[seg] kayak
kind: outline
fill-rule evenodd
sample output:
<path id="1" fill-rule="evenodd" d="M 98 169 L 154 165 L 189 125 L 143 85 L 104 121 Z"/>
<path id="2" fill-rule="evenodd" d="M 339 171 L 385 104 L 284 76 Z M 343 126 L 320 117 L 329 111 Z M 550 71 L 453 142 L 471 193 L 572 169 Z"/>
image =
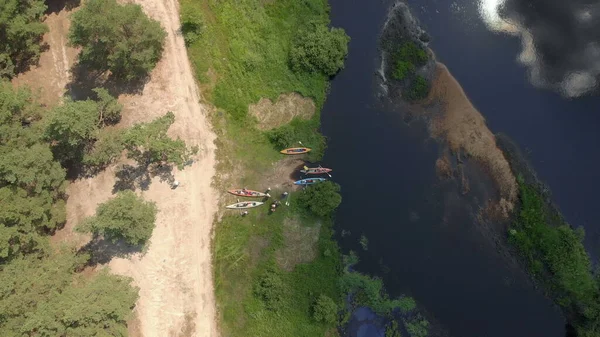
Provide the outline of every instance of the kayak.
<path id="1" fill-rule="evenodd" d="M 238 196 L 249 197 L 265 197 L 268 195 L 265 193 L 252 190 L 237 189 L 233 189 L 228 191 L 230 193 Z"/>
<path id="2" fill-rule="evenodd" d="M 280 153 L 289 155 L 302 154 L 310 152 L 312 150 L 309 148 L 304 147 L 301 147 L 297 148 L 288 148 L 280 151 Z"/>
<path id="3" fill-rule="evenodd" d="M 226 206 L 226 208 L 231 209 L 244 209 L 251 208 L 259 206 L 263 204 L 263 202 L 240 202 Z"/>
<path id="4" fill-rule="evenodd" d="M 295 185 L 308 185 L 326 181 L 326 179 L 324 178 L 308 178 L 310 179 L 305 179 L 299 180 L 294 182 Z"/>
<path id="5" fill-rule="evenodd" d="M 316 167 L 318 168 L 309 168 L 301 170 L 299 171 L 305 174 L 326 174 L 332 171 L 332 169 L 328 168 Z"/>

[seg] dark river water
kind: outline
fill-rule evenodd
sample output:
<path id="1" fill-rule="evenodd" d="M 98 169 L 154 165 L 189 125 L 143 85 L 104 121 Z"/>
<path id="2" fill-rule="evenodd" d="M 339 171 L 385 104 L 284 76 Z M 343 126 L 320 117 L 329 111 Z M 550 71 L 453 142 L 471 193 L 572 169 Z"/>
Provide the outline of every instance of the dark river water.
<path id="1" fill-rule="evenodd" d="M 323 164 L 334 168 L 333 179 L 342 185 L 343 202 L 336 215 L 337 237 L 344 252 L 356 250 L 361 260 L 356 269 L 383 278 L 389 293 L 394 296 L 410 294 L 451 337 L 565 337 L 564 319 L 559 309 L 529 282 L 528 277 L 518 268 L 506 262 L 477 228 L 460 198 L 449 199 L 457 205 L 448 212 L 448 194 L 440 185 L 433 166 L 439 154 L 438 144 L 429 137 L 424 126 L 418 123 L 406 124 L 398 111 L 387 110 L 379 100 L 375 73 L 379 67 L 377 39 L 391 2 L 372 0 L 330 0 L 332 24 L 345 29 L 351 39 L 346 67 L 333 81 L 322 115 L 322 128 L 329 141 Z M 555 94 L 533 88 L 527 81 L 525 70 L 514 61 L 521 45 L 516 38 L 490 33 L 482 23 L 473 4 L 458 4 L 462 11 L 451 10 L 450 2 L 423 0 L 409 2 L 412 10 L 432 37 L 431 46 L 440 61 L 446 64 L 487 120 L 492 132 L 506 133 L 529 153 L 534 167 L 554 192 L 554 198 L 571 223 L 586 226 L 588 247 L 594 247 L 598 240 L 597 227 L 600 217 L 594 192 L 600 184 L 595 178 L 600 140 L 595 132 L 600 117 L 593 107 L 598 105 L 599 99 L 566 100 Z M 358 242 L 362 234 L 369 239 L 368 250 L 364 251 Z M 342 236 L 342 230 L 351 233 Z"/>

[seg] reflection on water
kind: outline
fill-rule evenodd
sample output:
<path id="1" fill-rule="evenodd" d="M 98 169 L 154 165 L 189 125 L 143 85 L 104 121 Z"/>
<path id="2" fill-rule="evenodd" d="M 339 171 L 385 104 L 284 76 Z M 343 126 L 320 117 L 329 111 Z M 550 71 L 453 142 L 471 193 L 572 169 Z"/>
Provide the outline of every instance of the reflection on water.
<path id="1" fill-rule="evenodd" d="M 532 84 L 557 91 L 566 97 L 575 97 L 595 92 L 598 88 L 598 78 L 600 74 L 600 1 L 595 0 L 573 0 L 567 1 L 555 0 L 480 0 L 479 9 L 482 18 L 491 30 L 521 36 L 522 50 L 518 58 L 521 64 L 527 67 Z"/>

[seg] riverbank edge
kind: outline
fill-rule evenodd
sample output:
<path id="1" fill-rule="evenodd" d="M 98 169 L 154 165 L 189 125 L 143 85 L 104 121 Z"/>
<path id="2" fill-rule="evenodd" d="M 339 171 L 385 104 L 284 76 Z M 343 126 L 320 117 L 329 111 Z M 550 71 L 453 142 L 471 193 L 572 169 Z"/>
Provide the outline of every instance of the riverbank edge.
<path id="1" fill-rule="evenodd" d="M 247 186 L 268 180 L 269 167 L 290 161 L 278 154 L 273 155 L 274 151 L 271 144 L 265 144 L 267 131 L 255 130 L 253 142 L 243 143 L 243 139 L 236 135 L 236 117 L 228 117 L 228 112 L 218 108 L 214 96 L 214 88 L 219 74 L 212 73 L 211 69 L 204 75 L 195 65 L 194 70 L 200 87 L 211 92 L 200 99 L 211 108 L 211 122 L 217 137 L 217 161 L 221 171 L 215 177 L 212 184 L 222 191 L 218 197 L 222 206 L 229 195 L 223 191 L 233 186 Z M 299 214 L 298 210 L 291 210 L 291 216 L 283 216 L 284 210 L 272 214 L 268 218 L 251 214 L 243 218 L 235 215 L 229 215 L 219 209 L 215 217 L 212 238 L 215 291 L 217 300 L 218 324 L 221 336 L 249 335 L 250 331 L 244 331 L 244 319 L 261 319 L 256 317 L 231 317 L 231 312 L 228 312 L 229 301 L 223 298 L 227 296 L 222 288 L 222 279 L 218 276 L 224 267 L 218 258 L 223 255 L 220 250 L 219 238 L 231 234 L 225 229 L 234 226 L 248 226 L 250 222 L 254 222 L 253 226 L 264 226 L 271 230 L 276 230 L 273 222 L 284 222 L 290 219 L 295 220 L 300 219 L 301 225 L 307 228 L 320 226 L 317 245 L 318 254 L 309 265 L 315 260 L 326 259 L 336 277 L 321 285 L 329 290 L 323 293 L 338 295 L 339 278 L 341 277 L 342 261 L 338 246 L 333 237 L 333 218 L 316 218 Z M 259 250 L 270 250 L 266 254 L 262 251 L 256 252 L 252 241 L 257 237 L 252 235 L 243 252 L 233 252 L 243 263 L 260 264 L 271 258 L 275 250 L 281 248 L 281 232 L 268 237 L 266 245 L 270 245 L 275 241 L 274 246 L 260 247 Z M 241 168 L 250 165 L 244 157 L 238 155 L 230 148 L 243 145 L 249 152 L 271 149 L 272 153 L 260 159 L 266 170 L 261 174 L 257 174 L 255 170 L 243 173 L 244 177 L 240 179 Z M 307 122 L 318 128 L 320 124 L 320 111 L 325 99 L 324 95 L 320 97 L 309 97 L 315 100 L 316 112 Z M 324 335 L 333 336 L 337 333 L 337 322 L 321 324 Z M 216 25 L 216 21 L 208 3 L 201 1 L 203 16 Z M 291 293 L 285 293 L 283 302 L 295 301 Z M 248 274 L 243 272 L 239 275 L 253 278 L 257 277 L 255 269 Z M 283 192 L 282 187 L 275 187 L 271 193 L 275 196 Z M 264 336 L 280 336 L 274 331 L 262 331 Z M 302 159 L 320 160 L 319 156 L 303 157 Z M 181 12 L 185 11 L 190 2 L 183 2 Z M 273 270 L 279 267 L 270 265 L 266 269 Z M 305 93 L 301 90 L 291 92 L 301 95 Z M 190 62 L 196 64 L 191 51 Z M 298 265 L 293 273 L 298 273 L 297 269 L 304 266 Z M 248 128 L 256 128 L 251 121 Z M 291 192 L 290 199 L 294 199 L 295 192 Z M 251 301 L 250 305 L 258 305 L 257 301 Z M 244 283 L 243 278 L 238 278 L 238 283 Z M 251 289 L 241 290 L 246 295 Z M 267 94 L 264 98 L 275 100 Z M 323 82 L 329 82 L 328 78 L 323 78 Z M 336 300 L 342 296 L 331 296 Z M 281 91 L 278 95 L 289 93 Z M 241 302 L 244 298 L 234 299 Z M 239 291 L 240 286 L 233 286 Z M 288 279 L 284 274 L 281 278 Z M 338 302 L 341 308 L 343 303 Z M 286 324 L 280 322 L 274 324 Z"/>

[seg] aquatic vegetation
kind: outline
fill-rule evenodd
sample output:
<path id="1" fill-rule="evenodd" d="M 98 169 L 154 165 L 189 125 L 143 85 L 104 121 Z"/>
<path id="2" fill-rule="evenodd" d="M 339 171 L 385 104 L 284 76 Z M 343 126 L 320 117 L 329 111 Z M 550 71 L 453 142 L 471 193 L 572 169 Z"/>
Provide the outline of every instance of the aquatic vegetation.
<path id="1" fill-rule="evenodd" d="M 368 244 L 369 242 L 367 237 L 363 234 L 364 235 L 361 235 L 359 242 L 363 250 L 367 251 L 368 249 Z"/>
<path id="2" fill-rule="evenodd" d="M 421 317 L 422 316 L 418 314 L 407 319 L 403 319 L 403 322 L 406 329 L 411 337 L 427 337 L 429 329 L 429 322 L 425 318 Z"/>
<path id="3" fill-rule="evenodd" d="M 394 320 L 387 326 L 385 333 L 385 337 L 402 337 L 402 336 L 399 330 L 398 322 Z"/>
<path id="4" fill-rule="evenodd" d="M 541 192 L 535 186 L 526 184 L 521 178 L 519 182 L 520 209 L 509 235 L 509 241 L 516 246 L 527 262 L 533 275 L 545 284 L 557 303 L 566 311 L 579 336 L 597 336 L 600 332 L 600 291 L 598 283 L 593 274 L 590 260 L 583 245 L 584 230 L 580 228 L 574 230 L 560 217 L 559 213 L 550 206 Z"/>

